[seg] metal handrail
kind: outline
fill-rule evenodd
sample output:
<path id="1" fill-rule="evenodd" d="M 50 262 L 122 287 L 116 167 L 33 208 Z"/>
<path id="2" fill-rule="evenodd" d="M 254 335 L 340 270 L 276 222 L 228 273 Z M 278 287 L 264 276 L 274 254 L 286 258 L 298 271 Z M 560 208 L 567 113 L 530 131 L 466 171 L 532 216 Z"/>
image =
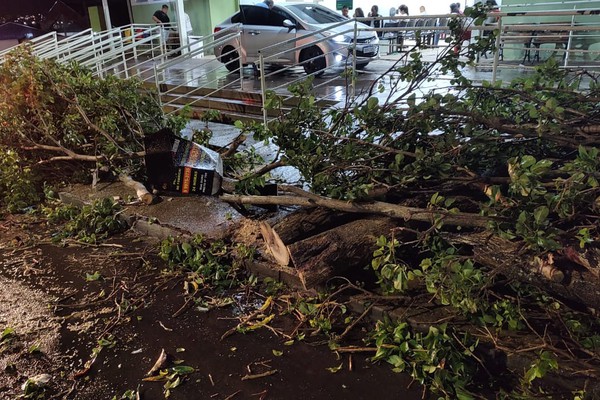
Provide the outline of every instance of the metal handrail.
<path id="1" fill-rule="evenodd" d="M 497 31 L 493 65 L 493 81 L 500 65 L 499 51 L 514 49 L 522 51 L 523 47 L 503 45 L 504 41 L 508 42 L 512 39 L 523 38 L 519 33 L 538 31 L 537 35 L 531 35 L 531 39 L 525 50 L 531 52 L 535 51 L 538 58 L 540 51 L 548 51 L 540 48 L 546 38 L 555 38 L 551 32 L 565 32 L 560 37 L 564 44 L 564 39 L 568 34 L 568 42 L 565 48 L 552 49 L 556 54 L 565 54 L 563 68 L 568 66 L 569 54 L 577 53 L 586 55 L 593 54 L 600 54 L 600 51 L 588 49 L 573 49 L 573 40 L 590 37 L 583 32 L 600 32 L 600 24 L 592 22 L 576 23 L 575 18 L 598 14 L 600 10 L 596 8 L 583 8 L 572 10 L 526 11 L 504 11 L 491 14 L 498 21 L 492 25 L 475 25 L 474 21 L 464 25 L 466 30 L 482 32 L 487 31 Z M 380 28 L 363 28 L 357 22 L 369 22 L 374 20 L 387 21 L 434 19 L 444 18 L 448 21 L 457 18 L 468 18 L 462 15 L 452 14 L 437 14 L 427 15 L 384 17 L 386 16 L 358 18 L 340 22 L 317 31 L 302 35 L 264 48 L 259 51 L 259 64 L 261 80 L 261 89 L 264 99 L 268 90 L 281 90 L 285 86 L 303 79 L 303 77 L 278 85 L 270 85 L 268 79 L 278 73 L 302 65 L 298 63 L 289 65 L 274 72 L 268 72 L 265 67 L 270 62 L 280 59 L 282 55 L 309 47 L 332 38 L 332 36 L 317 38 L 333 28 L 355 22 L 356 32 L 361 30 L 374 31 L 379 33 L 390 32 L 401 34 L 408 31 L 426 31 L 435 33 L 448 31 L 448 26 L 429 25 L 415 26 L 383 27 L 383 21 Z M 513 17 L 525 18 L 530 17 L 561 17 L 569 17 L 571 22 L 518 24 L 506 23 Z M 353 36 L 353 42 L 349 44 L 348 49 L 355 48 L 357 33 Z M 291 49 L 287 48 L 291 43 L 303 41 L 302 45 L 295 46 Z M 352 35 L 351 28 L 337 35 Z M 267 124 L 266 110 L 263 109 L 264 123 Z M 581 1 L 571 3 L 589 4 L 590 2 Z M 600 42 L 600 35 L 595 35 L 597 42 Z M 331 80 L 323 80 L 322 85 L 327 84 Z M 443 43 L 444 47 L 449 47 L 450 43 Z M 380 48 L 386 45 L 380 42 Z M 549 32 L 541 32 L 544 28 Z M 352 94 L 355 86 L 351 86 Z M 540 41 L 534 42 L 535 37 Z M 392 46 L 391 40 L 388 46 Z"/>
<path id="2" fill-rule="evenodd" d="M 240 65 L 239 74 L 238 78 L 223 85 L 219 85 L 219 77 L 206 81 L 206 86 L 210 86 L 217 83 L 216 88 L 210 90 L 207 94 L 200 96 L 193 100 L 187 99 L 187 105 L 191 106 L 209 98 L 222 89 L 239 86 L 241 89 L 243 82 L 243 73 L 241 65 L 240 51 L 241 37 L 241 25 L 237 24 L 227 28 L 200 38 L 181 47 L 172 52 L 180 52 L 181 55 L 173 59 L 169 59 L 155 66 L 155 70 L 154 77 L 159 95 L 159 97 L 168 95 L 174 97 L 173 101 L 161 102 L 162 107 L 178 103 L 185 95 L 175 96 L 180 88 L 187 87 L 195 78 L 185 80 L 169 89 L 166 88 L 167 79 L 163 77 L 166 71 L 178 65 L 185 65 L 186 61 L 193 60 L 197 55 L 207 53 L 220 46 L 235 40 L 237 43 L 237 48 L 233 51 L 237 51 L 238 56 L 237 60 Z M 201 68 L 204 76 L 206 77 L 223 68 L 223 64 L 216 58 L 211 59 L 205 58 L 203 62 L 194 64 L 180 71 L 182 75 L 188 74 L 193 75 L 193 71 Z M 174 109 L 166 114 L 176 113 L 178 110 Z M 196 47 L 199 42 L 202 42 L 202 46 Z"/>
<path id="3" fill-rule="evenodd" d="M 304 80 L 304 77 L 300 77 L 293 80 L 269 89 L 267 86 L 267 78 L 271 77 L 282 72 L 301 65 L 303 63 L 313 60 L 317 58 L 329 56 L 333 51 L 328 52 L 296 64 L 289 65 L 275 72 L 267 73 L 264 65 L 280 56 L 292 52 L 297 52 L 329 40 L 337 36 L 343 36 L 352 33 L 353 40 L 349 42 L 339 42 L 340 47 L 337 50 L 343 49 L 352 50 L 352 66 L 354 71 L 356 68 L 356 40 L 358 36 L 358 31 L 372 31 L 372 28 L 359 28 L 356 19 L 348 19 L 348 20 L 329 25 L 325 28 L 315 31 L 268 46 L 259 50 L 259 67 L 261 78 L 261 90 L 263 101 L 263 122 L 267 127 L 267 111 L 264 106 L 268 90 L 272 90 L 277 91 L 291 84 Z M 332 29 L 348 25 L 348 29 L 333 35 L 327 35 Z M 337 79 L 337 76 L 322 81 L 314 87 L 324 86 Z M 278 51 L 272 51 L 293 43 L 295 48 Z M 294 45 L 299 41 L 316 38 L 300 46 Z M 320 71 L 309 74 L 314 75 L 322 72 Z M 338 91 L 344 90 L 341 87 Z M 331 66 L 325 69 L 331 69 Z M 353 79 L 351 82 L 353 86 Z"/>
<path id="4" fill-rule="evenodd" d="M 57 40 L 57 35 L 55 31 L 53 31 L 48 33 L 31 39 L 27 41 L 21 43 L 16 46 L 0 51 L 0 63 L 3 63 L 6 55 L 11 52 L 14 48 L 26 45 L 31 46 L 33 50 L 34 54 L 49 45 L 56 46 Z"/>

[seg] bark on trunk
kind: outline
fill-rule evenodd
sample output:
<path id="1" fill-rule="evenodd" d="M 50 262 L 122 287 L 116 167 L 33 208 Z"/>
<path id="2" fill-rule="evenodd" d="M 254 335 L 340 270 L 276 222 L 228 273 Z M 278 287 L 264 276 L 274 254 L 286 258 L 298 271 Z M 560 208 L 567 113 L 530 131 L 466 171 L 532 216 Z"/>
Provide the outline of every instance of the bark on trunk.
<path id="1" fill-rule="evenodd" d="M 289 245 L 299 240 L 302 240 L 349 222 L 357 218 L 356 216 L 346 213 L 337 213 L 331 210 L 324 208 L 302 208 L 290 214 L 280 221 L 273 225 L 273 229 L 278 233 L 282 241 L 287 245 Z"/>
<path id="2" fill-rule="evenodd" d="M 376 239 L 381 235 L 389 235 L 391 229 L 397 226 L 393 219 L 380 217 L 359 220 L 348 223 L 332 229 L 315 236 L 299 241 L 289 246 L 290 255 L 297 272 L 305 287 L 313 287 L 324 283 L 331 277 L 342 274 L 353 268 L 362 268 L 369 264 L 375 247 Z"/>

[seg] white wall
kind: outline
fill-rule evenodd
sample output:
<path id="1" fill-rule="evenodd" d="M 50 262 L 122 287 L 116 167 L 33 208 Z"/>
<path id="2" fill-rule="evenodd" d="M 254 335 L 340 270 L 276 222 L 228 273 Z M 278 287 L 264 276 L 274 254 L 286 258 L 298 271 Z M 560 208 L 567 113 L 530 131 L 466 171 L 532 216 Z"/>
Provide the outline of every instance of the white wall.
<path id="1" fill-rule="evenodd" d="M 14 39 L 10 39 L 12 40 L 0 40 L 0 50 L 4 50 L 17 45 L 18 44 L 18 40 Z"/>

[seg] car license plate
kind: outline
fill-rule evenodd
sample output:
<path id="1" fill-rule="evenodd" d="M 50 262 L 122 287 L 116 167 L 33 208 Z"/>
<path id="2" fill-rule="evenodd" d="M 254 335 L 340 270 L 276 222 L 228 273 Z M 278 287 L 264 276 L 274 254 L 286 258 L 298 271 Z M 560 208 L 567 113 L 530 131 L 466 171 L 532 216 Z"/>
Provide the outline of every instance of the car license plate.
<path id="1" fill-rule="evenodd" d="M 363 53 L 375 53 L 375 46 L 371 45 L 370 45 L 363 47 Z"/>

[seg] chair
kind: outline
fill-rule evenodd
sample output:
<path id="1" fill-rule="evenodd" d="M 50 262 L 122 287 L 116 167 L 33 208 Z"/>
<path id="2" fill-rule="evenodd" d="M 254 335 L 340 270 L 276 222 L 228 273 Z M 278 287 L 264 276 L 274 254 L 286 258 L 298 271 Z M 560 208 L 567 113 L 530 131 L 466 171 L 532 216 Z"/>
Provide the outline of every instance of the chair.
<path id="1" fill-rule="evenodd" d="M 424 25 L 426 29 L 422 32 L 422 37 L 424 33 L 425 41 L 425 42 L 427 46 L 431 46 L 433 42 L 435 33 L 436 32 L 430 29 L 435 26 L 436 26 L 437 20 L 436 18 L 429 18 L 425 20 L 425 25 Z"/>
<path id="2" fill-rule="evenodd" d="M 407 29 L 404 36 L 404 37 L 408 39 L 415 39 L 415 31 L 409 28 L 414 28 L 417 21 L 418 20 L 412 19 L 411 19 L 407 21 L 403 21 L 406 23 L 405 27 L 410 29 Z"/>
<path id="3" fill-rule="evenodd" d="M 394 52 L 394 45 L 398 46 L 397 45 L 398 40 L 401 35 L 401 33 L 397 31 L 385 31 L 379 40 L 388 40 L 388 50 L 387 54 L 390 54 Z M 386 22 L 384 24 L 384 28 L 397 28 L 400 24 L 397 22 Z"/>
<path id="4" fill-rule="evenodd" d="M 438 46 L 439 41 L 440 39 L 444 39 L 445 40 L 449 32 L 449 30 L 445 29 L 439 29 L 441 30 L 436 30 L 434 38 L 434 46 Z M 442 17 L 438 19 L 436 27 L 441 28 L 447 28 L 447 17 Z"/>
<path id="5" fill-rule="evenodd" d="M 396 45 L 398 48 L 398 52 L 401 52 L 403 47 L 404 47 L 404 39 L 409 32 L 407 30 L 401 29 L 398 32 L 398 40 L 396 41 Z M 409 21 L 403 20 L 398 23 L 398 28 L 405 28 L 409 25 L 408 24 Z"/>
<path id="6" fill-rule="evenodd" d="M 563 51 L 563 61 L 566 59 L 569 36 L 568 32 L 563 29 L 553 29 L 550 25 L 549 28 L 544 30 L 536 31 L 531 41 L 531 46 L 535 49 L 534 62 L 540 62 L 540 47 L 545 44 L 554 44 L 554 55 L 559 48 Z"/>
<path id="7" fill-rule="evenodd" d="M 516 31 L 510 32 L 505 25 L 503 34 L 500 41 L 499 56 L 499 60 L 504 60 L 504 49 L 506 44 L 517 44 L 523 46 L 524 51 L 523 56 L 521 63 L 524 64 L 526 59 L 529 62 L 531 62 L 531 51 L 532 41 L 534 37 L 532 31 Z"/>

